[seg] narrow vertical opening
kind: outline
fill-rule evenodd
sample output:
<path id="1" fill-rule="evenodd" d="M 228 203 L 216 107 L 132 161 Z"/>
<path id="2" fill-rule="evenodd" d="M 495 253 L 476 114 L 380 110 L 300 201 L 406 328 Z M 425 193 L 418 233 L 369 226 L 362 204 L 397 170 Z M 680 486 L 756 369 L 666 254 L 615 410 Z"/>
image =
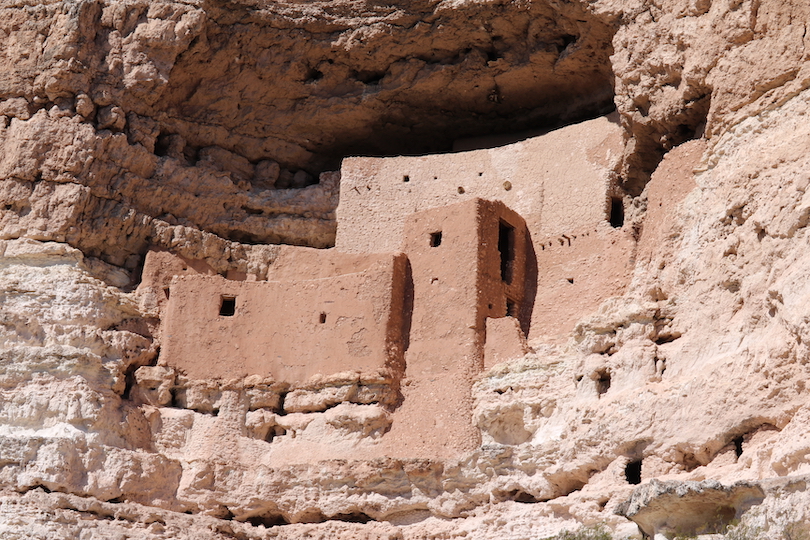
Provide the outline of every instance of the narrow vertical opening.
<path id="1" fill-rule="evenodd" d="M 167 287 L 163 289 L 163 292 L 167 301 L 170 297 L 170 289 L 171 288 Z"/>
<path id="2" fill-rule="evenodd" d="M 642 461 L 640 460 L 636 460 L 628 463 L 625 468 L 625 477 L 628 483 L 633 485 L 637 485 L 641 483 Z"/>
<path id="3" fill-rule="evenodd" d="M 740 436 L 733 439 L 733 445 L 734 443 L 736 457 L 738 458 L 742 455 L 743 451 L 743 444 L 744 440 L 742 436 Z"/>
<path id="4" fill-rule="evenodd" d="M 236 304 L 236 296 L 227 296 L 223 295 L 221 297 L 219 314 L 222 316 L 232 316 L 235 314 Z"/>
<path id="5" fill-rule="evenodd" d="M 619 228 L 623 226 L 624 222 L 624 208 L 622 199 L 617 197 L 611 198 L 610 211 L 609 221 L 612 227 Z"/>
<path id="6" fill-rule="evenodd" d="M 517 303 L 513 300 L 507 298 L 506 305 L 506 316 L 517 318 L 518 314 L 518 307 Z"/>
<path id="7" fill-rule="evenodd" d="M 600 396 L 608 391 L 611 385 L 611 377 L 610 373 L 605 368 L 596 372 L 596 390 Z"/>
<path id="8" fill-rule="evenodd" d="M 511 283 L 513 276 L 513 272 L 515 253 L 515 228 L 501 220 L 499 226 L 498 249 L 500 253 L 501 263 L 501 277 L 503 282 Z"/>
<path id="9" fill-rule="evenodd" d="M 442 233 L 443 232 L 439 231 L 430 234 L 430 246 L 433 247 L 437 247 L 441 245 L 442 239 Z"/>
<path id="10" fill-rule="evenodd" d="M 327 315 L 325 312 L 321 312 L 319 316 L 319 323 L 322 324 L 326 323 Z"/>

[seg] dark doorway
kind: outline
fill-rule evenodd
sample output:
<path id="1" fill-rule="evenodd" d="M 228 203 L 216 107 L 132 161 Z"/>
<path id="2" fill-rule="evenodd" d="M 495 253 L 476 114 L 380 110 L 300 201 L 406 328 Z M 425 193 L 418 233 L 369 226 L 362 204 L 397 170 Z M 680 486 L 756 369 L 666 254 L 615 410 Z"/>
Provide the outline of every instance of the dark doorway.
<path id="1" fill-rule="evenodd" d="M 515 254 L 515 228 L 501 220 L 499 226 L 498 249 L 500 253 L 501 263 L 501 280 L 507 283 L 512 283 Z"/>
<path id="2" fill-rule="evenodd" d="M 624 211 L 623 202 L 621 198 L 615 198 L 615 197 L 611 199 L 610 215 L 609 219 L 611 226 L 615 228 L 619 228 L 623 226 L 624 222 Z"/>

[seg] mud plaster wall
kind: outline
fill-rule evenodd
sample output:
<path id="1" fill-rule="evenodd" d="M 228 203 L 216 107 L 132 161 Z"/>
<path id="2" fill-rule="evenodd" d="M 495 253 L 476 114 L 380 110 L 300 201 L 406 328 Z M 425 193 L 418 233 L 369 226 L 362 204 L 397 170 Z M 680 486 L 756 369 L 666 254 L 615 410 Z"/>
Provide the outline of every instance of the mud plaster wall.
<path id="1" fill-rule="evenodd" d="M 502 147 L 431 156 L 380 158 L 348 158 L 343 161 L 336 244 L 336 248 L 348 252 L 368 252 L 402 249 L 403 230 L 407 217 L 417 211 L 444 206 L 474 197 L 502 201 L 525 220 L 532 245 L 527 256 L 537 258 L 536 275 L 526 277 L 530 281 L 537 279 L 536 300 L 527 298 L 527 304 L 535 304 L 529 324 L 523 324 L 529 338 L 557 339 L 571 330 L 578 319 L 595 310 L 605 298 L 621 294 L 630 277 L 633 240 L 627 232 L 615 230 L 608 224 L 611 195 L 616 194 L 612 179 L 623 148 L 620 129 L 613 114 L 562 128 L 546 134 Z M 566 280 L 574 276 L 573 286 Z"/>
<path id="2" fill-rule="evenodd" d="M 639 263 L 646 263 L 652 260 L 656 252 L 665 247 L 667 236 L 673 236 L 670 230 L 679 203 L 695 188 L 694 172 L 707 146 L 705 141 L 697 140 L 687 142 L 669 152 L 653 175 L 646 188 L 647 202 L 647 210 L 639 243 L 638 257 Z"/>
<path id="3" fill-rule="evenodd" d="M 502 317 L 500 318 L 487 318 L 486 323 L 486 341 L 484 351 L 484 369 L 487 370 L 502 362 L 521 357 L 530 352 L 527 342 L 517 319 L 510 317 Z"/>
<path id="4" fill-rule="evenodd" d="M 430 351 L 448 351 L 447 361 L 454 365 L 459 362 L 454 358 L 469 348 L 471 358 L 480 357 L 484 336 L 484 320 L 487 316 L 502 317 L 506 315 L 507 298 L 512 298 L 517 304 L 522 300 L 524 291 L 526 230 L 524 221 L 502 203 L 475 199 L 468 202 L 414 214 L 406 222 L 405 249 L 410 262 L 413 279 L 414 303 L 411 331 L 411 352 L 419 345 Z M 509 284 L 501 279 L 501 255 L 498 244 L 499 230 L 502 223 L 511 225 L 514 242 L 512 258 L 512 275 Z M 433 240 L 437 233 L 441 233 L 441 242 L 436 246 Z M 471 363 L 474 369 L 481 370 L 482 364 Z M 432 367 L 441 366 L 442 362 L 433 360 Z M 430 341 L 441 342 L 438 347 Z"/>
<path id="5" fill-rule="evenodd" d="M 534 278 L 536 263 L 532 257 L 530 261 L 527 255 L 530 250 L 528 235 L 524 219 L 501 202 L 477 200 L 479 220 L 478 228 L 479 242 L 478 256 L 479 260 L 477 315 L 476 327 L 483 330 L 485 317 L 501 317 L 509 315 L 527 321 L 530 315 L 531 305 L 524 302 L 528 290 L 534 292 L 533 284 L 527 284 L 526 277 L 529 273 Z M 530 265 L 531 272 L 526 271 Z"/>
<path id="6" fill-rule="evenodd" d="M 369 373 L 391 368 L 400 371 L 402 315 L 405 259 L 402 255 L 365 256 L 365 269 L 352 273 L 307 279 L 305 275 L 296 281 L 277 281 L 255 282 L 227 280 L 219 276 L 178 276 L 172 282 L 164 322 L 161 362 L 181 369 L 191 378 L 237 378 L 252 374 L 271 376 L 281 382 L 303 382 L 315 375 L 352 370 Z M 338 259 L 342 254 L 330 253 Z"/>
<path id="7" fill-rule="evenodd" d="M 516 316 L 525 297 L 529 241 L 524 219 L 500 202 L 477 199 L 414 214 L 406 220 L 404 245 L 406 254 L 354 254 L 287 246 L 280 249 L 268 274 L 270 281 L 236 281 L 208 275 L 182 275 L 193 268 L 160 252 L 150 255 L 145 271 L 154 289 L 167 279 L 161 272 L 174 272 L 165 309 L 161 363 L 181 370 L 190 378 L 235 378 L 247 375 L 271 376 L 278 381 L 300 384 L 317 375 L 329 375 L 353 370 L 368 373 L 384 371 L 398 379 L 405 373 L 402 405 L 393 412 L 392 433 L 384 435 L 380 451 L 390 456 L 457 457 L 480 444 L 480 435 L 472 422 L 471 384 L 484 367 L 485 320 L 489 317 L 506 318 L 510 301 Z"/>
<path id="8" fill-rule="evenodd" d="M 205 261 L 187 258 L 173 252 L 159 248 L 153 247 L 146 253 L 143 266 L 141 282 L 138 286 L 137 292 L 141 309 L 146 314 L 159 317 L 161 312 L 167 305 L 170 295 L 170 285 L 174 276 L 191 275 L 217 275 L 216 271 Z"/>
<path id="9" fill-rule="evenodd" d="M 377 158 L 345 158 L 341 171 L 340 199 L 337 211 L 338 225 L 336 247 L 345 252 L 376 252 L 401 250 L 404 219 L 415 212 L 463 201 L 473 197 L 501 201 L 524 218 L 532 235 L 542 237 L 596 224 L 606 219 L 607 195 L 611 181 L 611 169 L 617 163 L 623 149 L 620 128 L 611 115 L 565 127 L 531 139 L 496 148 L 430 156 Z"/>
<path id="10" fill-rule="evenodd" d="M 488 315 L 505 317 L 507 295 L 520 302 L 523 294 L 526 236 L 525 222 L 502 203 L 475 199 L 464 203 L 417 213 L 406 220 L 404 246 L 411 265 L 413 280 L 413 310 L 409 347 L 406 354 L 406 380 L 403 405 L 396 413 L 389 439 L 400 441 L 394 453 L 400 456 L 425 455 L 456 456 L 480 444 L 480 434 L 472 423 L 471 387 L 474 377 L 482 371 L 485 336 L 485 320 Z M 515 243 L 513 276 L 510 285 L 502 282 L 498 244 L 499 228 L 502 221 L 513 226 Z M 441 232 L 441 242 L 436 246 L 434 234 Z"/>
<path id="11" fill-rule="evenodd" d="M 610 297 L 621 295 L 629 283 L 634 266 L 635 242 L 626 231 L 614 229 L 606 223 L 600 223 L 596 227 L 570 231 L 566 234 L 542 238 L 533 243 L 540 248 L 534 253 L 537 263 L 537 288 L 529 336 L 542 336 L 545 341 L 564 342 L 570 332 L 581 318 L 595 311 L 603 301 Z"/>

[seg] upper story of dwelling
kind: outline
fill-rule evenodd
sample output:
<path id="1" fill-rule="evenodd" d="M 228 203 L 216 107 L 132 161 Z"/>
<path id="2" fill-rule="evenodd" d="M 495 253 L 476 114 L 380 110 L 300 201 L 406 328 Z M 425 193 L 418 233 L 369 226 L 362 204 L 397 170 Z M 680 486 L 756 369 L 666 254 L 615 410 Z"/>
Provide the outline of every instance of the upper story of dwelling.
<path id="1" fill-rule="evenodd" d="M 498 147 L 436 155 L 388 157 L 353 157 L 344 159 L 341 171 L 340 201 L 337 211 L 336 249 L 345 252 L 374 252 L 403 250 L 405 218 L 419 211 L 442 207 L 474 198 L 501 201 L 522 217 L 535 241 L 603 226 L 609 224 L 611 213 L 621 208 L 621 197 L 615 186 L 615 170 L 623 151 L 621 129 L 614 114 L 559 129 L 534 138 Z"/>
<path id="2" fill-rule="evenodd" d="M 386 157 L 351 157 L 343 160 L 337 220 L 336 251 L 362 253 L 406 250 L 410 216 L 432 209 L 442 215 L 442 208 L 475 198 L 502 202 L 525 222 L 528 239 L 526 254 L 526 286 L 520 306 L 521 325 L 530 340 L 563 342 L 578 320 L 595 311 L 605 299 L 622 293 L 630 278 L 635 241 L 624 227 L 624 210 L 621 190 L 616 186 L 617 171 L 623 151 L 622 132 L 615 114 L 568 126 L 517 142 L 489 148 L 437 155 Z M 501 142 L 495 138 L 473 141 L 473 145 L 495 145 Z"/>

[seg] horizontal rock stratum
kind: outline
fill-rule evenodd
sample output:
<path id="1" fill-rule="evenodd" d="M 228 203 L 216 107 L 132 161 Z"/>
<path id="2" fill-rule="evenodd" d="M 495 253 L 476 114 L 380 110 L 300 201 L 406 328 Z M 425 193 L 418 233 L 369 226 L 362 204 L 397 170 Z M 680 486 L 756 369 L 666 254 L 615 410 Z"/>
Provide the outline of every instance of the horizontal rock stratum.
<path id="1" fill-rule="evenodd" d="M 810 122 L 809 6 L 805 0 L 632 0 L 196 1 L 0 1 L 0 537 L 12 539 L 283 539 L 313 538 L 426 539 L 670 538 L 686 535 L 795 540 L 810 535 L 810 410 L 808 403 L 810 304 Z"/>

